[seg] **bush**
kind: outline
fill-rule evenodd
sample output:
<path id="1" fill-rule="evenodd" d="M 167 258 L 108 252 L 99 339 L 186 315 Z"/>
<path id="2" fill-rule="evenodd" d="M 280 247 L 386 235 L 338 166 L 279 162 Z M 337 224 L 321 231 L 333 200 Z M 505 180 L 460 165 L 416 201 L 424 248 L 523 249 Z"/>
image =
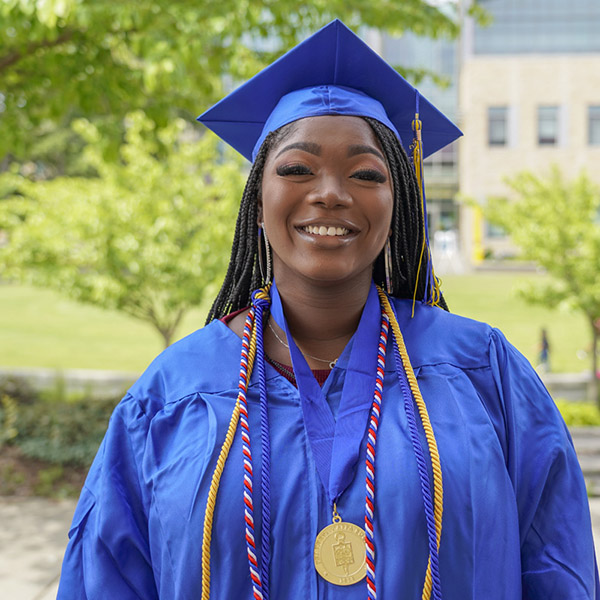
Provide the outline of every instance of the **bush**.
<path id="1" fill-rule="evenodd" d="M 110 416 L 118 400 L 114 399 L 99 400 L 89 399 L 86 395 L 68 396 L 58 380 L 56 387 L 45 392 L 37 392 L 21 380 L 8 378 L 0 379 L 0 447 L 4 444 L 10 444 L 17 447 L 25 457 L 41 460 L 52 465 L 88 468 L 92 461 L 106 430 Z"/>
<path id="2" fill-rule="evenodd" d="M 48 401 L 40 400 L 32 404 L 20 407 L 16 426 L 18 433 L 14 441 L 24 455 L 58 465 L 67 465 L 88 467 L 91 463 L 107 428 L 110 415 L 116 404 L 116 400 L 87 400 L 81 399 L 77 401 Z"/>
<path id="3" fill-rule="evenodd" d="M 19 404 L 29 404 L 38 399 L 39 395 L 23 378 L 8 376 L 0 377 L 0 396 L 7 396 Z"/>
<path id="4" fill-rule="evenodd" d="M 600 411 L 595 404 L 582 402 L 556 401 L 556 404 L 560 411 L 568 427 L 579 426 L 600 426 Z"/>
<path id="5" fill-rule="evenodd" d="M 7 442 L 17 437 L 18 433 L 17 427 L 18 411 L 18 404 L 14 399 L 6 395 L 2 395 L 0 398 L 0 448 Z"/>

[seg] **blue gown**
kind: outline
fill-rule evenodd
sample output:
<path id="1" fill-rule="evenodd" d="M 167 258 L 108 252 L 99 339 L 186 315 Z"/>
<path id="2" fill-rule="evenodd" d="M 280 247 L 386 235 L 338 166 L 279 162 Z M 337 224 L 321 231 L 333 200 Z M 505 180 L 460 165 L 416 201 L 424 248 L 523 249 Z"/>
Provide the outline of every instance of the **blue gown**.
<path id="1" fill-rule="evenodd" d="M 410 301 L 394 300 L 409 355 L 437 437 L 443 472 L 444 512 L 440 559 L 443 600 L 588 600 L 600 597 L 586 489 L 568 431 L 552 401 L 533 369 L 497 329 L 418 303 L 412 319 Z M 57 599 L 141 599 L 190 600 L 200 598 L 203 517 L 210 480 L 237 396 L 241 340 L 223 322 L 215 321 L 167 349 L 152 364 L 118 405 L 83 489 L 72 524 Z M 324 581 L 314 570 L 313 549 L 316 534 L 331 521 L 331 509 L 316 469 L 306 433 L 297 389 L 267 364 L 267 382 L 271 436 L 271 542 L 270 599 L 365 600 L 366 581 L 342 588 Z M 377 594 L 384 600 L 420 600 L 428 556 L 426 526 L 416 461 L 410 438 L 392 351 L 388 351 L 377 451 L 375 534 L 377 549 Z M 211 548 L 211 600 L 252 598 L 244 537 L 241 440 L 238 432 L 222 477 L 216 507 Z M 365 494 L 365 439 L 352 481 L 337 503 L 343 519 L 363 526 Z M 256 482 L 259 478 L 261 459 L 257 370 L 251 378 L 248 397 Z M 345 350 L 323 388 L 332 413 L 337 413 L 350 348 Z M 260 509 L 255 509 L 257 541 L 261 536 Z M 260 507 L 260 485 L 255 485 L 255 506 Z"/>

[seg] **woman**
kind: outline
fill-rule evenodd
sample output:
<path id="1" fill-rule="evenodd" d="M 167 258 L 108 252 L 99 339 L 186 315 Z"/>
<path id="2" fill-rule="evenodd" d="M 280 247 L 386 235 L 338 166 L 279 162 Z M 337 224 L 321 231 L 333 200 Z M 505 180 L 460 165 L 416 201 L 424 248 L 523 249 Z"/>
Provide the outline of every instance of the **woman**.
<path id="1" fill-rule="evenodd" d="M 337 20 L 310 38 L 200 118 L 254 162 L 240 209 L 229 271 L 204 328 L 168 349 L 155 361 L 117 407 L 74 514 L 58 598 L 326 598 L 330 599 L 381 598 L 592 599 L 599 590 L 585 487 L 569 435 L 553 403 L 529 364 L 494 328 L 447 313 L 431 266 L 419 180 L 402 145 L 412 146 L 406 132 L 415 129 L 414 162 L 418 171 L 421 123 L 414 104 L 420 102 L 425 152 L 431 152 L 458 136 L 456 129 Z"/>

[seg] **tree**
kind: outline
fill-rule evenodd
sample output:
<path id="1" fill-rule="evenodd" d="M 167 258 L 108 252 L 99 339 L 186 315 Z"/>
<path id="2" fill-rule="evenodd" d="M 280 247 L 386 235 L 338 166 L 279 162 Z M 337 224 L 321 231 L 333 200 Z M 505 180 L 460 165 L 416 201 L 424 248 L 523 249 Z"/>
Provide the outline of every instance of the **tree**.
<path id="1" fill-rule="evenodd" d="M 0 248 L 0 276 L 56 289 L 78 300 L 123 311 L 154 326 L 168 346 L 185 312 L 202 301 L 206 292 L 224 272 L 237 206 L 243 187 L 240 161 L 229 154 L 221 156 L 213 136 L 203 136 L 201 140 L 190 139 L 182 119 L 155 133 L 153 123 L 138 111 L 126 117 L 126 136 L 118 163 L 107 162 L 95 145 L 101 133 L 91 123 L 81 120 L 74 125 L 88 143 L 85 159 L 99 174 L 93 178 L 64 177 L 34 183 L 14 172 L 0 176 L 0 190 L 11 188 L 12 194 L 0 203 L 0 226 L 8 235 L 9 243 Z M 173 150 L 166 157 L 156 158 L 155 136 Z"/>
<path id="2" fill-rule="evenodd" d="M 3 35 L 0 51 L 0 170 L 12 169 L 0 182 L 0 200 L 5 186 L 14 190 L 10 201 L 0 201 L 0 235 L 6 230 L 11 244 L 0 249 L 0 275 L 60 289 L 78 299 L 120 309 L 151 322 L 168 343 L 184 310 L 202 299 L 206 285 L 224 266 L 224 239 L 229 237 L 233 200 L 240 197 L 239 165 L 216 161 L 214 141 L 184 142 L 181 117 L 187 122 L 221 96 L 223 88 L 251 76 L 272 59 L 336 16 L 353 28 L 372 27 L 395 34 L 411 31 L 432 37 L 457 35 L 458 26 L 452 12 L 437 7 L 429 0 L 405 0 L 401 2 L 313 0 L 309 3 L 214 0 L 0 0 L 0 19 Z"/>
<path id="3" fill-rule="evenodd" d="M 182 116 L 188 121 L 221 96 L 224 74 L 229 83 L 245 79 L 307 34 L 335 17 L 341 17 L 350 27 L 374 27 L 397 35 L 407 31 L 432 37 L 457 35 L 458 27 L 451 13 L 441 10 L 425 0 L 405 0 L 401 2 L 317 0 L 301 4 L 287 0 L 277 2 L 225 0 L 147 0 L 114 2 L 105 0 L 0 0 L 2 39 L 0 46 L 0 162 L 7 153 L 15 160 L 33 159 L 39 154 L 48 162 L 47 153 L 59 144 L 76 156 L 80 145 L 68 126 L 72 120 L 83 117 L 93 121 L 101 133 L 102 143 L 109 156 L 116 157 L 123 133 L 123 117 L 139 108 L 161 128 L 175 117 Z M 54 153 L 52 159 L 64 158 L 65 152 Z"/>
<path id="4" fill-rule="evenodd" d="M 528 301 L 554 307 L 562 305 L 583 312 L 590 326 L 592 342 L 592 369 L 594 385 L 594 394 L 600 404 L 600 387 L 598 383 L 598 347 L 600 332 L 600 190 L 583 171 L 574 181 L 566 181 L 558 167 L 554 166 L 546 177 L 540 177 L 528 172 L 521 173 L 506 182 L 516 195 L 515 199 L 491 198 L 484 212 L 487 219 L 503 227 L 521 250 L 523 258 L 534 261 L 544 268 L 551 277 L 547 285 L 526 288 L 522 294 Z"/>

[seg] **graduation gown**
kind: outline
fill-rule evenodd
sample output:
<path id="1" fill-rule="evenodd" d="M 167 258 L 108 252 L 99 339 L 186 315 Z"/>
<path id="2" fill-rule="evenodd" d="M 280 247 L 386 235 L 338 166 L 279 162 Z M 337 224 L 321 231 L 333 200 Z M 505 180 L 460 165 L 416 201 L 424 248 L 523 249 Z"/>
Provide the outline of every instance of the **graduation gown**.
<path id="1" fill-rule="evenodd" d="M 394 300 L 400 325 L 437 440 L 443 473 L 444 513 L 439 559 L 443 600 L 588 600 L 600 597 L 586 489 L 567 428 L 539 378 L 524 357 L 495 328 L 418 303 L 411 319 L 411 301 Z M 75 513 L 63 565 L 58 599 L 195 599 L 200 597 L 203 522 L 209 484 L 237 396 L 241 340 L 223 322 L 215 321 L 165 350 L 151 365 L 116 408 L 86 482 Z M 317 533 L 331 522 L 331 508 L 316 469 L 303 419 L 298 390 L 267 364 L 271 454 L 271 599 L 365 600 L 365 580 L 344 588 L 324 581 L 314 569 L 313 548 Z M 427 535 L 419 477 L 391 347 L 388 351 L 377 445 L 375 531 L 378 598 L 400 600 L 420 600 L 428 558 Z M 244 536 L 242 447 L 238 430 L 223 473 L 216 504 L 211 547 L 211 600 L 252 598 Z M 363 526 L 365 495 L 365 443 L 363 439 L 354 477 L 336 505 L 344 520 Z M 258 378 L 256 368 L 249 383 L 248 398 L 255 477 L 259 482 L 261 461 Z M 350 349 L 346 349 L 324 385 L 323 390 L 334 416 L 338 408 Z M 256 540 L 261 539 L 260 485 L 254 486 Z"/>

